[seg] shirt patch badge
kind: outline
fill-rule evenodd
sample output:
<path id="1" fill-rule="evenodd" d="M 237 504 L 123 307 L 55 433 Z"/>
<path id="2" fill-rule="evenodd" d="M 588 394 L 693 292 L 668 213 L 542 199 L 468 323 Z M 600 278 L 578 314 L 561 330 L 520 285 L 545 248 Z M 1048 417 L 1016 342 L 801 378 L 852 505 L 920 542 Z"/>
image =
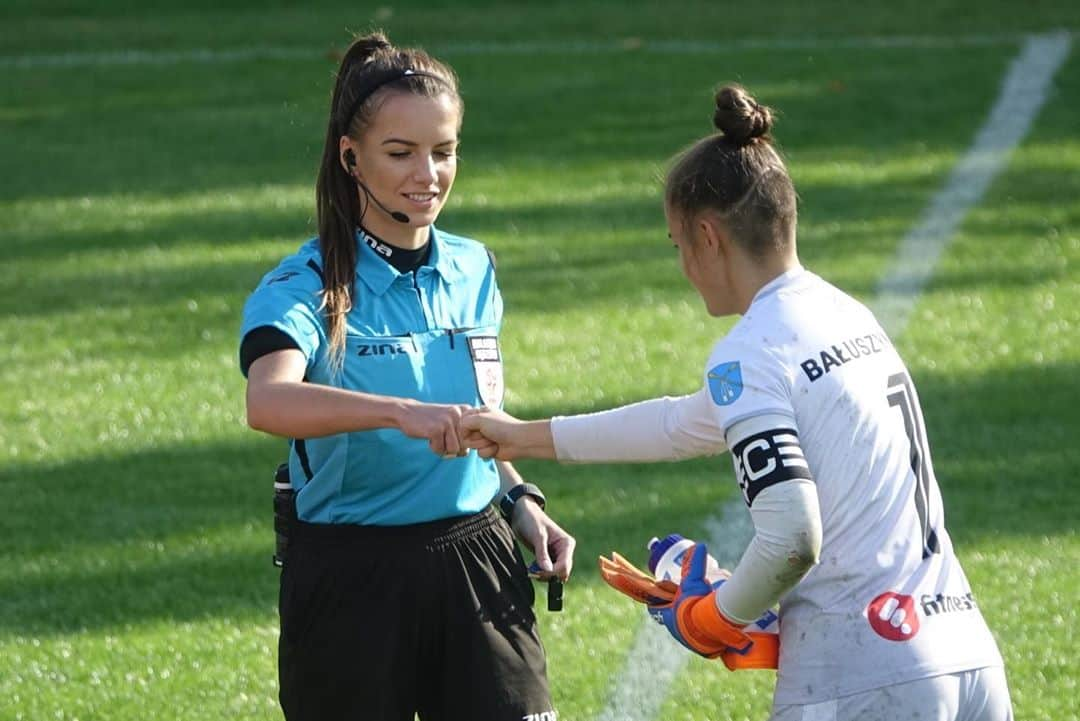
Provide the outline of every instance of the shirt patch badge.
<path id="1" fill-rule="evenodd" d="M 482 402 L 487 406 L 493 408 L 501 408 L 505 392 L 503 372 L 497 337 L 493 336 L 469 336 L 467 340 L 475 374 L 479 396 Z"/>
<path id="2" fill-rule="evenodd" d="M 710 369 L 707 375 L 709 389 L 715 404 L 723 406 L 729 405 L 739 398 L 743 390 L 743 383 L 740 364 L 738 361 L 722 363 Z"/>

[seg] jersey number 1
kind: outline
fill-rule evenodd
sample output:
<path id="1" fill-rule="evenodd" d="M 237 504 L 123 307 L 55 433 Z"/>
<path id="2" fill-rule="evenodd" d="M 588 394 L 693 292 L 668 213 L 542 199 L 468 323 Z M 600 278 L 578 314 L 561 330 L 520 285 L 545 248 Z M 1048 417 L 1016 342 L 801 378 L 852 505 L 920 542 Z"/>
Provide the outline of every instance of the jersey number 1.
<path id="1" fill-rule="evenodd" d="M 898 407 L 902 415 L 906 434 L 909 442 L 911 468 L 916 480 L 914 500 L 922 534 L 922 558 L 926 558 L 941 551 L 936 533 L 931 525 L 929 512 L 931 475 L 927 462 L 929 455 L 924 441 L 925 435 L 923 419 L 911 381 L 906 372 L 889 376 L 887 398 L 890 406 Z"/>

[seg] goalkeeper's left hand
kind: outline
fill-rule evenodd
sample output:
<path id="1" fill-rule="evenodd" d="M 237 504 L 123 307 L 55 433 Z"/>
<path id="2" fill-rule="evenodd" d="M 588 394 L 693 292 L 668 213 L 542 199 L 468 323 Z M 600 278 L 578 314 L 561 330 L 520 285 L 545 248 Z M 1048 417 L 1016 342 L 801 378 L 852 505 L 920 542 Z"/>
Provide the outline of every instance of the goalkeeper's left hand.
<path id="1" fill-rule="evenodd" d="M 684 646 L 706 658 L 713 659 L 728 653 L 745 654 L 749 652 L 754 642 L 740 626 L 725 617 L 720 611 L 715 601 L 715 586 L 706 579 L 707 546 L 698 542 L 683 560 L 682 578 L 674 597 L 669 603 L 650 604 L 649 611 L 653 618 L 664 625 L 672 636 Z"/>
<path id="2" fill-rule="evenodd" d="M 737 649 L 725 647 L 716 654 L 708 655 L 688 644 L 679 629 L 674 608 L 676 596 L 682 593 L 683 606 L 695 596 L 697 602 L 715 606 L 714 590 L 724 583 L 729 574 L 722 570 L 722 577 L 710 583 L 703 573 L 693 581 L 697 588 L 683 590 L 679 585 L 667 580 L 657 581 L 653 576 L 638 568 L 614 551 L 611 558 L 599 557 L 602 579 L 612 587 L 636 601 L 647 605 L 651 616 L 665 627 L 682 645 L 709 658 L 719 657 L 729 670 L 758 669 L 777 669 L 779 653 L 779 639 L 776 633 L 748 630 L 745 635 L 753 644 Z M 707 550 L 702 546 L 685 555 L 684 562 L 692 565 L 694 552 L 700 553 L 702 559 L 707 560 Z M 761 629 L 760 624 L 752 624 L 746 629 Z"/>

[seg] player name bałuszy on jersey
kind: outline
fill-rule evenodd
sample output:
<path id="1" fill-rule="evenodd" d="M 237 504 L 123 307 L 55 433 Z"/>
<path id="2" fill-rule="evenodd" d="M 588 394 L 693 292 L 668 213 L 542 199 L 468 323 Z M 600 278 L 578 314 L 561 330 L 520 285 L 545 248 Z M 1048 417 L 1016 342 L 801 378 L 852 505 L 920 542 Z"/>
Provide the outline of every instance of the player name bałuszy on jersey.
<path id="1" fill-rule="evenodd" d="M 827 349 L 820 350 L 816 355 L 801 362 L 800 366 L 806 374 L 809 381 L 814 382 L 835 368 L 857 359 L 879 353 L 892 346 L 885 334 L 873 332 L 843 341 L 839 344 L 833 344 Z"/>

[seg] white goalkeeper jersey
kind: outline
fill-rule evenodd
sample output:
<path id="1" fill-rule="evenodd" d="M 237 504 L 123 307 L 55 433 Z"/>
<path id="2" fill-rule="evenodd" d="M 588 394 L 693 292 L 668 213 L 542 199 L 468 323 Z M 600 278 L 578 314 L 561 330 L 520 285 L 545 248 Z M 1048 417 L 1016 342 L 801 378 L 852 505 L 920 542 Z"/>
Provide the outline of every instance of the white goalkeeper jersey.
<path id="1" fill-rule="evenodd" d="M 780 602 L 781 653 L 775 697 L 776 704 L 807 704 L 935 675 L 1002 664 L 1001 657 L 955 554 L 944 524 L 942 501 L 933 469 L 918 397 L 904 364 L 869 309 L 809 271 L 792 269 L 762 288 L 743 317 L 713 349 L 705 377 L 713 423 L 726 434 L 738 421 L 766 414 L 790 418 L 790 424 L 744 437 L 725 437 L 748 505 L 764 487 L 795 478 L 813 478 L 818 494 L 822 525 L 821 561 Z"/>

